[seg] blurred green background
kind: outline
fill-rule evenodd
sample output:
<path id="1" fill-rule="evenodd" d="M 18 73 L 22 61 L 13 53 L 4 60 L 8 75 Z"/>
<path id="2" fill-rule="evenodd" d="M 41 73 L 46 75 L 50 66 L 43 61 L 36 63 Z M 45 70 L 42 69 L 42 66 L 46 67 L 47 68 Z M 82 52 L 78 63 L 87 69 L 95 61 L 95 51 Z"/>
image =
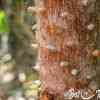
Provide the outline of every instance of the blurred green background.
<path id="1" fill-rule="evenodd" d="M 34 43 L 36 43 L 35 36 L 35 27 L 33 30 L 32 27 L 36 24 L 36 20 L 35 16 L 33 17 L 31 13 L 27 12 L 27 7 L 29 6 L 33 6 L 34 4 L 33 0 L 0 0 L 4 3 L 0 4 L 3 6 L 8 18 L 7 20 L 9 24 L 10 30 L 9 35 L 9 39 L 8 44 L 9 48 L 8 53 L 7 53 L 0 55 L 0 96 L 0 100 L 37 100 L 37 97 L 40 85 L 40 82 L 38 78 L 38 74 L 34 69 L 33 71 L 33 66 L 35 65 L 37 57 L 37 49 L 33 47 Z M 2 53 L 1 48 L 0 50 L 0 54 Z"/>

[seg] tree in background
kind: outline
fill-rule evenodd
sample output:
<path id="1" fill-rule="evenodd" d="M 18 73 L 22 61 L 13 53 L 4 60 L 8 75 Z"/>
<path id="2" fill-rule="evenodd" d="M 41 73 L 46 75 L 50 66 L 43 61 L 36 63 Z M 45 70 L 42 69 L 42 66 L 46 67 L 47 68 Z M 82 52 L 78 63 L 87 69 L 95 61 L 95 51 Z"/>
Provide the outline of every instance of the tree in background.
<path id="1" fill-rule="evenodd" d="M 10 36 L 9 40 L 11 48 L 11 52 L 13 56 L 14 60 L 15 58 L 17 69 L 16 67 L 16 72 L 19 71 L 25 71 L 23 70 L 27 71 L 27 69 L 30 70 L 32 70 L 32 66 L 34 65 L 36 57 L 36 49 L 34 49 L 32 45 L 35 41 L 34 34 L 34 29 L 32 32 L 32 28 L 31 26 L 35 24 L 35 18 L 32 17 L 32 14 L 28 13 L 26 9 L 28 5 L 34 5 L 34 2 L 31 0 L 6 0 L 6 9 L 9 15 L 9 20 L 10 30 L 11 28 Z M 23 58 L 24 58 L 25 58 L 24 60 Z M 22 58 L 23 60 L 22 62 Z"/>
<path id="2" fill-rule="evenodd" d="M 10 46 L 10 50 L 11 56 L 8 55 L 4 56 L 2 56 L 0 55 L 0 100 L 6 100 L 11 97 L 15 100 L 16 96 L 18 100 L 21 98 L 22 94 L 27 94 L 24 92 L 27 92 L 29 90 L 30 93 L 26 93 L 28 94 L 32 93 L 33 94 L 34 90 L 33 88 L 32 90 L 32 85 L 34 89 L 34 87 L 34 83 L 32 83 L 33 81 L 38 79 L 38 76 L 36 72 L 33 73 L 32 66 L 34 65 L 36 56 L 36 49 L 34 49 L 32 45 L 35 40 L 34 37 L 34 29 L 33 32 L 31 26 L 35 24 L 34 18 L 33 18 L 32 14 L 28 13 L 26 9 L 27 5 L 32 5 L 35 3 L 31 0 L 2 0 L 3 2 L 2 4 L 0 0 L 0 9 L 3 5 L 3 9 L 4 8 L 7 15 L 3 17 L 9 17 L 7 21 L 9 22 L 10 33 L 9 36 L 9 41 L 7 41 L 7 43 L 9 42 Z M 23 99 L 27 98 L 27 99 L 31 97 L 29 96 L 25 97 L 25 95 L 24 95 Z M 35 86 L 35 93 L 38 89 L 36 88 L 37 86 L 36 84 Z M 19 94 L 21 93 L 21 95 L 19 96 L 16 95 Z M 1 19 L 0 22 L 1 23 L 4 25 L 5 24 L 1 22 Z M 0 26 L 0 30 L 2 29 Z M 1 52 L 0 50 L 0 54 L 3 54 L 1 53 Z M 3 21 L 5 22 L 4 19 Z M 30 89 L 31 86 L 31 91 Z M 6 28 L 5 26 L 4 28 Z M 1 40 L 1 36 L 0 38 Z M 4 54 L 5 55 L 5 52 Z M 29 82 L 26 82 L 27 81 Z M 5 98 L 7 99 L 4 99 Z"/>
<path id="3" fill-rule="evenodd" d="M 1 43 L 0 42 L 1 50 L 0 52 L 2 53 L 0 55 L 3 56 L 5 56 L 3 55 L 8 53 L 9 46 L 8 44 L 9 32 L 9 27 L 8 22 L 7 18 L 8 20 L 6 12 L 4 8 L 4 4 L 2 0 L 0 0 L 0 31 Z"/>
<path id="4" fill-rule="evenodd" d="M 77 91 L 83 89 L 87 91 L 88 93 L 88 97 L 94 96 L 95 95 L 95 91 L 99 86 L 97 85 L 98 75 L 99 63 L 98 64 L 99 59 L 98 56 L 100 56 L 99 48 L 100 36 L 99 38 L 100 32 L 100 13 L 99 15 L 100 7 L 100 1 L 98 0 L 35 0 L 36 2 L 36 7 L 30 7 L 29 10 L 36 14 L 37 14 L 37 33 L 36 33 L 39 46 L 38 61 L 37 65 L 41 67 L 39 71 L 40 75 L 40 79 L 42 80 L 42 89 L 41 93 L 40 100 L 64 100 L 64 98 L 68 99 L 69 98 L 65 95 L 69 90 L 74 89 L 74 91 Z M 81 98 L 77 98 L 77 100 L 81 100 Z"/>

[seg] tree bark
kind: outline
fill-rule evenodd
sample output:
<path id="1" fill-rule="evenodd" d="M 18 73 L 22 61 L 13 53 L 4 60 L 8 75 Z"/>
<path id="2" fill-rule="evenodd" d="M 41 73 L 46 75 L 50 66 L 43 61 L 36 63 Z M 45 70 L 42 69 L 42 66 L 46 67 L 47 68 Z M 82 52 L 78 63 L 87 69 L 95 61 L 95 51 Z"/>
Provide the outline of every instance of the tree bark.
<path id="1" fill-rule="evenodd" d="M 88 96 L 96 94 L 95 93 L 95 91 L 98 87 L 95 79 L 96 75 L 96 57 L 93 56 L 99 56 L 99 51 L 97 50 L 96 52 L 97 43 L 96 45 L 99 27 L 99 22 L 95 13 L 97 10 L 98 5 L 96 5 L 97 1 L 95 0 L 40 0 L 38 5 L 36 6 L 38 7 L 32 10 L 37 14 L 38 14 L 38 23 L 37 40 L 39 44 L 38 63 L 37 63 L 40 67 L 40 78 L 42 82 L 42 89 L 41 93 L 40 100 L 66 100 L 70 97 L 66 97 L 66 95 L 65 95 L 68 91 L 72 89 L 76 92 L 83 89 L 91 92 L 88 92 Z M 81 98 L 72 97 L 72 99 L 81 100 Z"/>

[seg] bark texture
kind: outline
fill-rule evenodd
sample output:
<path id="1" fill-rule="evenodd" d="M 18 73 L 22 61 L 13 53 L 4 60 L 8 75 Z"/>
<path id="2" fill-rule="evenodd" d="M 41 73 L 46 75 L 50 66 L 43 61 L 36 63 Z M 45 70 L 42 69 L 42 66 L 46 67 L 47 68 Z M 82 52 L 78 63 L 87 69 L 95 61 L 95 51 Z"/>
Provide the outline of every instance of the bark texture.
<path id="1" fill-rule="evenodd" d="M 97 87 L 97 86 L 96 82 L 94 78 L 96 77 L 96 70 L 95 66 L 96 58 L 92 55 L 97 45 L 97 43 L 96 45 L 98 33 L 97 31 L 99 27 L 99 21 L 97 21 L 97 19 L 95 15 L 96 7 L 99 5 L 96 5 L 97 1 L 95 0 L 84 0 L 40 0 L 39 3 L 38 8 L 46 8 L 42 10 L 41 11 L 38 16 L 38 24 L 37 39 L 39 44 L 39 48 L 38 63 L 40 67 L 40 78 L 42 81 L 42 86 L 47 93 L 50 97 L 48 98 L 51 100 L 64 100 L 64 93 L 70 89 L 80 90 L 81 89 L 87 89 L 91 90 L 91 94 L 93 94 Z M 42 98 L 43 97 L 40 97 L 44 100 L 46 100 Z"/>

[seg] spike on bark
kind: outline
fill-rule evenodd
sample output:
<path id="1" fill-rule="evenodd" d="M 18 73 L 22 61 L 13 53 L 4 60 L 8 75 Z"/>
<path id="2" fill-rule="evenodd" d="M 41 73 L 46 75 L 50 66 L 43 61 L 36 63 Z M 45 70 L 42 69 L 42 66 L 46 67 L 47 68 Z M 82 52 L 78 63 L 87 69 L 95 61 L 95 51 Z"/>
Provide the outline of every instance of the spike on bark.
<path id="1" fill-rule="evenodd" d="M 28 12 L 32 12 L 34 14 L 40 14 L 45 12 L 47 10 L 45 8 L 41 7 L 28 7 L 27 11 L 28 9 Z"/>
<path id="2" fill-rule="evenodd" d="M 92 53 L 93 56 L 100 57 L 100 50 L 94 50 Z"/>

